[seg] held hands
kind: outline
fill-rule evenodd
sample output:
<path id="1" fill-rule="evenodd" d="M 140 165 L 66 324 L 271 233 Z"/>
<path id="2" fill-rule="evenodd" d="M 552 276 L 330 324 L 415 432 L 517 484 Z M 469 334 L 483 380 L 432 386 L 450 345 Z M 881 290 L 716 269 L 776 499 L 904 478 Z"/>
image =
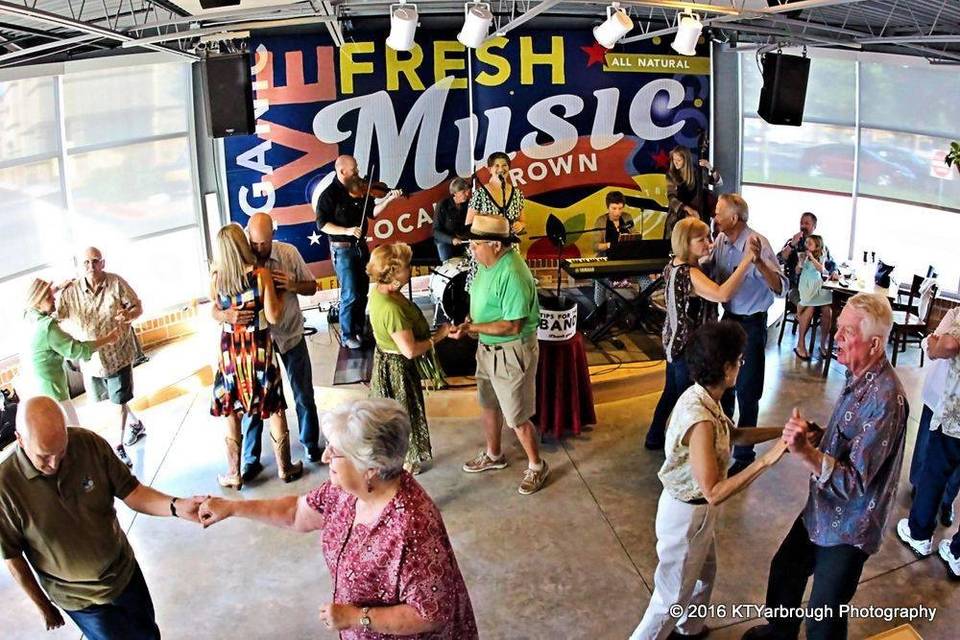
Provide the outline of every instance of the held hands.
<path id="1" fill-rule="evenodd" d="M 197 513 L 198 517 L 198 521 L 205 529 L 231 516 L 232 514 L 232 501 L 226 499 L 215 497 L 206 497 L 199 506 Z"/>
<path id="2" fill-rule="evenodd" d="M 440 341 L 451 335 L 453 329 L 452 325 L 448 323 L 443 323 L 438 329 L 432 336 L 435 343 Z"/>
<path id="3" fill-rule="evenodd" d="M 232 306 L 224 311 L 223 310 L 224 319 L 228 324 L 237 325 L 243 325 L 248 324 L 254 320 L 254 312 L 255 311 L 237 308 Z"/>
<path id="4" fill-rule="evenodd" d="M 177 517 L 198 524 L 202 524 L 199 514 L 199 510 L 203 503 L 211 497 L 196 495 L 189 498 L 179 498 L 176 500 L 175 507 L 177 511 Z"/>
<path id="5" fill-rule="evenodd" d="M 329 629 L 344 630 L 359 625 L 360 611 L 358 608 L 350 605 L 331 603 L 320 606 L 319 617 L 322 623 Z"/>
<path id="6" fill-rule="evenodd" d="M 783 435 L 781 440 L 789 449 L 791 453 L 797 454 L 802 453 L 812 448 L 811 439 L 816 436 L 819 441 L 819 436 L 811 431 L 809 422 L 801 416 L 799 409 L 795 407 L 791 417 L 784 426 Z"/>
<path id="7" fill-rule="evenodd" d="M 787 445 L 782 438 L 776 441 L 770 448 L 761 455 L 762 462 L 767 466 L 772 466 L 777 463 L 788 449 Z"/>

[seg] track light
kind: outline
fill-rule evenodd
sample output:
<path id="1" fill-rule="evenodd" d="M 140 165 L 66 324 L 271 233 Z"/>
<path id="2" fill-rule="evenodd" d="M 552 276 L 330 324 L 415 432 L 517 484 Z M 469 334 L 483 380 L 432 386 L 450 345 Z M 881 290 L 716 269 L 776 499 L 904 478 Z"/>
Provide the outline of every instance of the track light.
<path id="1" fill-rule="evenodd" d="M 699 17 L 693 13 L 684 13 L 680 14 L 676 36 L 671 46 L 674 50 L 682 55 L 689 56 L 694 56 L 696 53 L 696 47 L 702 31 L 703 25 Z"/>
<path id="2" fill-rule="evenodd" d="M 607 8 L 607 19 L 600 25 L 593 29 L 593 35 L 598 43 L 607 49 L 612 49 L 621 38 L 632 29 L 633 25 L 632 20 L 624 10 L 620 8 L 619 3 L 615 2 Z"/>
<path id="3" fill-rule="evenodd" d="M 468 2 L 465 6 L 465 20 L 462 28 L 457 37 L 458 41 L 468 48 L 478 48 L 487 37 L 493 17 L 488 4 L 481 2 L 472 3 Z"/>
<path id="4" fill-rule="evenodd" d="M 389 47 L 397 51 L 409 51 L 413 48 L 415 35 L 419 17 L 416 5 L 408 4 L 401 0 L 400 4 L 390 5 L 390 20 L 391 28 L 390 33 L 385 43 Z"/>

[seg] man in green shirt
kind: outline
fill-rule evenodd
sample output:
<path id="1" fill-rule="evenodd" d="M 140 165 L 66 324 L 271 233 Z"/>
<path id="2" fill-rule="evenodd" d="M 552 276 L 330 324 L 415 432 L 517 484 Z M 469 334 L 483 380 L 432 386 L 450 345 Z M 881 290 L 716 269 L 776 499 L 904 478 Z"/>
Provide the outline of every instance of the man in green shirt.
<path id="1" fill-rule="evenodd" d="M 520 253 L 511 250 L 511 244 L 517 240 L 510 232 L 510 223 L 502 216 L 475 216 L 468 237 L 478 268 L 470 293 L 470 317 L 451 336 L 456 337 L 466 332 L 479 335 L 476 381 L 487 448 L 462 466 L 465 472 L 473 473 L 506 468 L 507 462 L 501 451 L 501 431 L 503 421 L 514 430 L 528 458 L 528 466 L 518 491 L 526 496 L 542 488 L 549 472 L 548 464 L 539 457 L 539 435 L 531 420 L 536 411 L 536 380 L 538 356 L 537 328 L 539 323 L 539 309 L 535 280 Z"/>
<path id="2" fill-rule="evenodd" d="M 66 429 L 63 412 L 55 401 L 45 396 L 38 396 L 25 401 L 18 416 L 16 451 L 0 463 L 0 552 L 12 576 L 39 610 L 48 631 L 65 624 L 58 607 L 63 608 L 89 640 L 128 638 L 151 640 L 160 638 L 150 594 L 131 547 L 117 519 L 113 498 L 119 498 L 134 511 L 155 516 L 177 516 L 198 523 L 197 511 L 204 498 L 177 499 L 139 483 L 103 438 L 82 428 Z"/>

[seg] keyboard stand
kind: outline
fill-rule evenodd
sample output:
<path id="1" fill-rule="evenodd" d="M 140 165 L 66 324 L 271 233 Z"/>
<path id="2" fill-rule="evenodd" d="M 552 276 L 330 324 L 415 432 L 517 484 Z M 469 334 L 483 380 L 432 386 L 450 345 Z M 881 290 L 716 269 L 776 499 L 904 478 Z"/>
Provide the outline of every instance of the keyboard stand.
<path id="1" fill-rule="evenodd" d="M 595 281 L 613 296 L 607 299 L 613 303 L 614 309 L 608 309 L 607 320 L 601 325 L 590 332 L 587 337 L 597 348 L 602 350 L 601 343 L 608 340 L 621 350 L 623 347 L 622 343 L 614 342 L 613 330 L 624 318 L 624 327 L 627 331 L 643 325 L 644 316 L 649 315 L 651 295 L 659 288 L 663 281 L 662 276 L 652 281 L 645 287 L 641 287 L 637 295 L 632 299 L 628 298 L 613 287 L 609 278 L 600 278 Z M 643 327 L 645 331 L 651 327 Z"/>

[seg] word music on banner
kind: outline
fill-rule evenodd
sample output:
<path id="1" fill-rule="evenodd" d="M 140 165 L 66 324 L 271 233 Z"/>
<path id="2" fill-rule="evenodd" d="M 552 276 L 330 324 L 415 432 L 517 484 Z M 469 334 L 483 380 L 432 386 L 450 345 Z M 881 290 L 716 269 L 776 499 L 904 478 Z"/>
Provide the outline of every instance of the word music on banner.
<path id="1" fill-rule="evenodd" d="M 595 42 L 589 29 L 564 32 L 516 31 L 508 37 L 492 37 L 471 54 L 449 33 L 422 31 L 412 52 L 397 52 L 383 45 L 385 34 L 355 34 L 355 41 L 336 49 L 325 36 L 251 36 L 256 135 L 228 137 L 224 142 L 230 218 L 242 224 L 255 212 L 268 212 L 278 224 L 277 239 L 296 245 L 318 277 L 332 274 L 328 243 L 316 228 L 310 193 L 334 180 L 333 165 L 338 154 L 354 155 L 362 173 L 375 166 L 372 178 L 404 190 L 408 197 L 394 201 L 369 227 L 371 246 L 399 240 L 411 244 L 417 254 L 431 253 L 434 205 L 448 195 L 449 182 L 457 176 L 487 181 L 486 156 L 504 150 L 511 156 L 511 178 L 526 198 L 527 237 L 543 235 L 549 213 L 564 221 L 571 244 L 562 251 L 567 258 L 592 254 L 593 234 L 580 234 L 605 212 L 604 195 L 614 189 L 628 196 L 627 209 L 646 236 L 662 238 L 664 213 L 653 208 L 644 209 L 644 201 L 667 205 L 665 175 L 671 149 L 681 144 L 695 150 L 699 134 L 709 128 L 709 57 L 672 56 L 666 42 L 647 41 L 611 53 Z M 529 259 L 556 257 L 556 249 L 545 240 L 524 240 L 521 247 Z M 468 55 L 472 55 L 472 79 L 468 78 Z"/>

